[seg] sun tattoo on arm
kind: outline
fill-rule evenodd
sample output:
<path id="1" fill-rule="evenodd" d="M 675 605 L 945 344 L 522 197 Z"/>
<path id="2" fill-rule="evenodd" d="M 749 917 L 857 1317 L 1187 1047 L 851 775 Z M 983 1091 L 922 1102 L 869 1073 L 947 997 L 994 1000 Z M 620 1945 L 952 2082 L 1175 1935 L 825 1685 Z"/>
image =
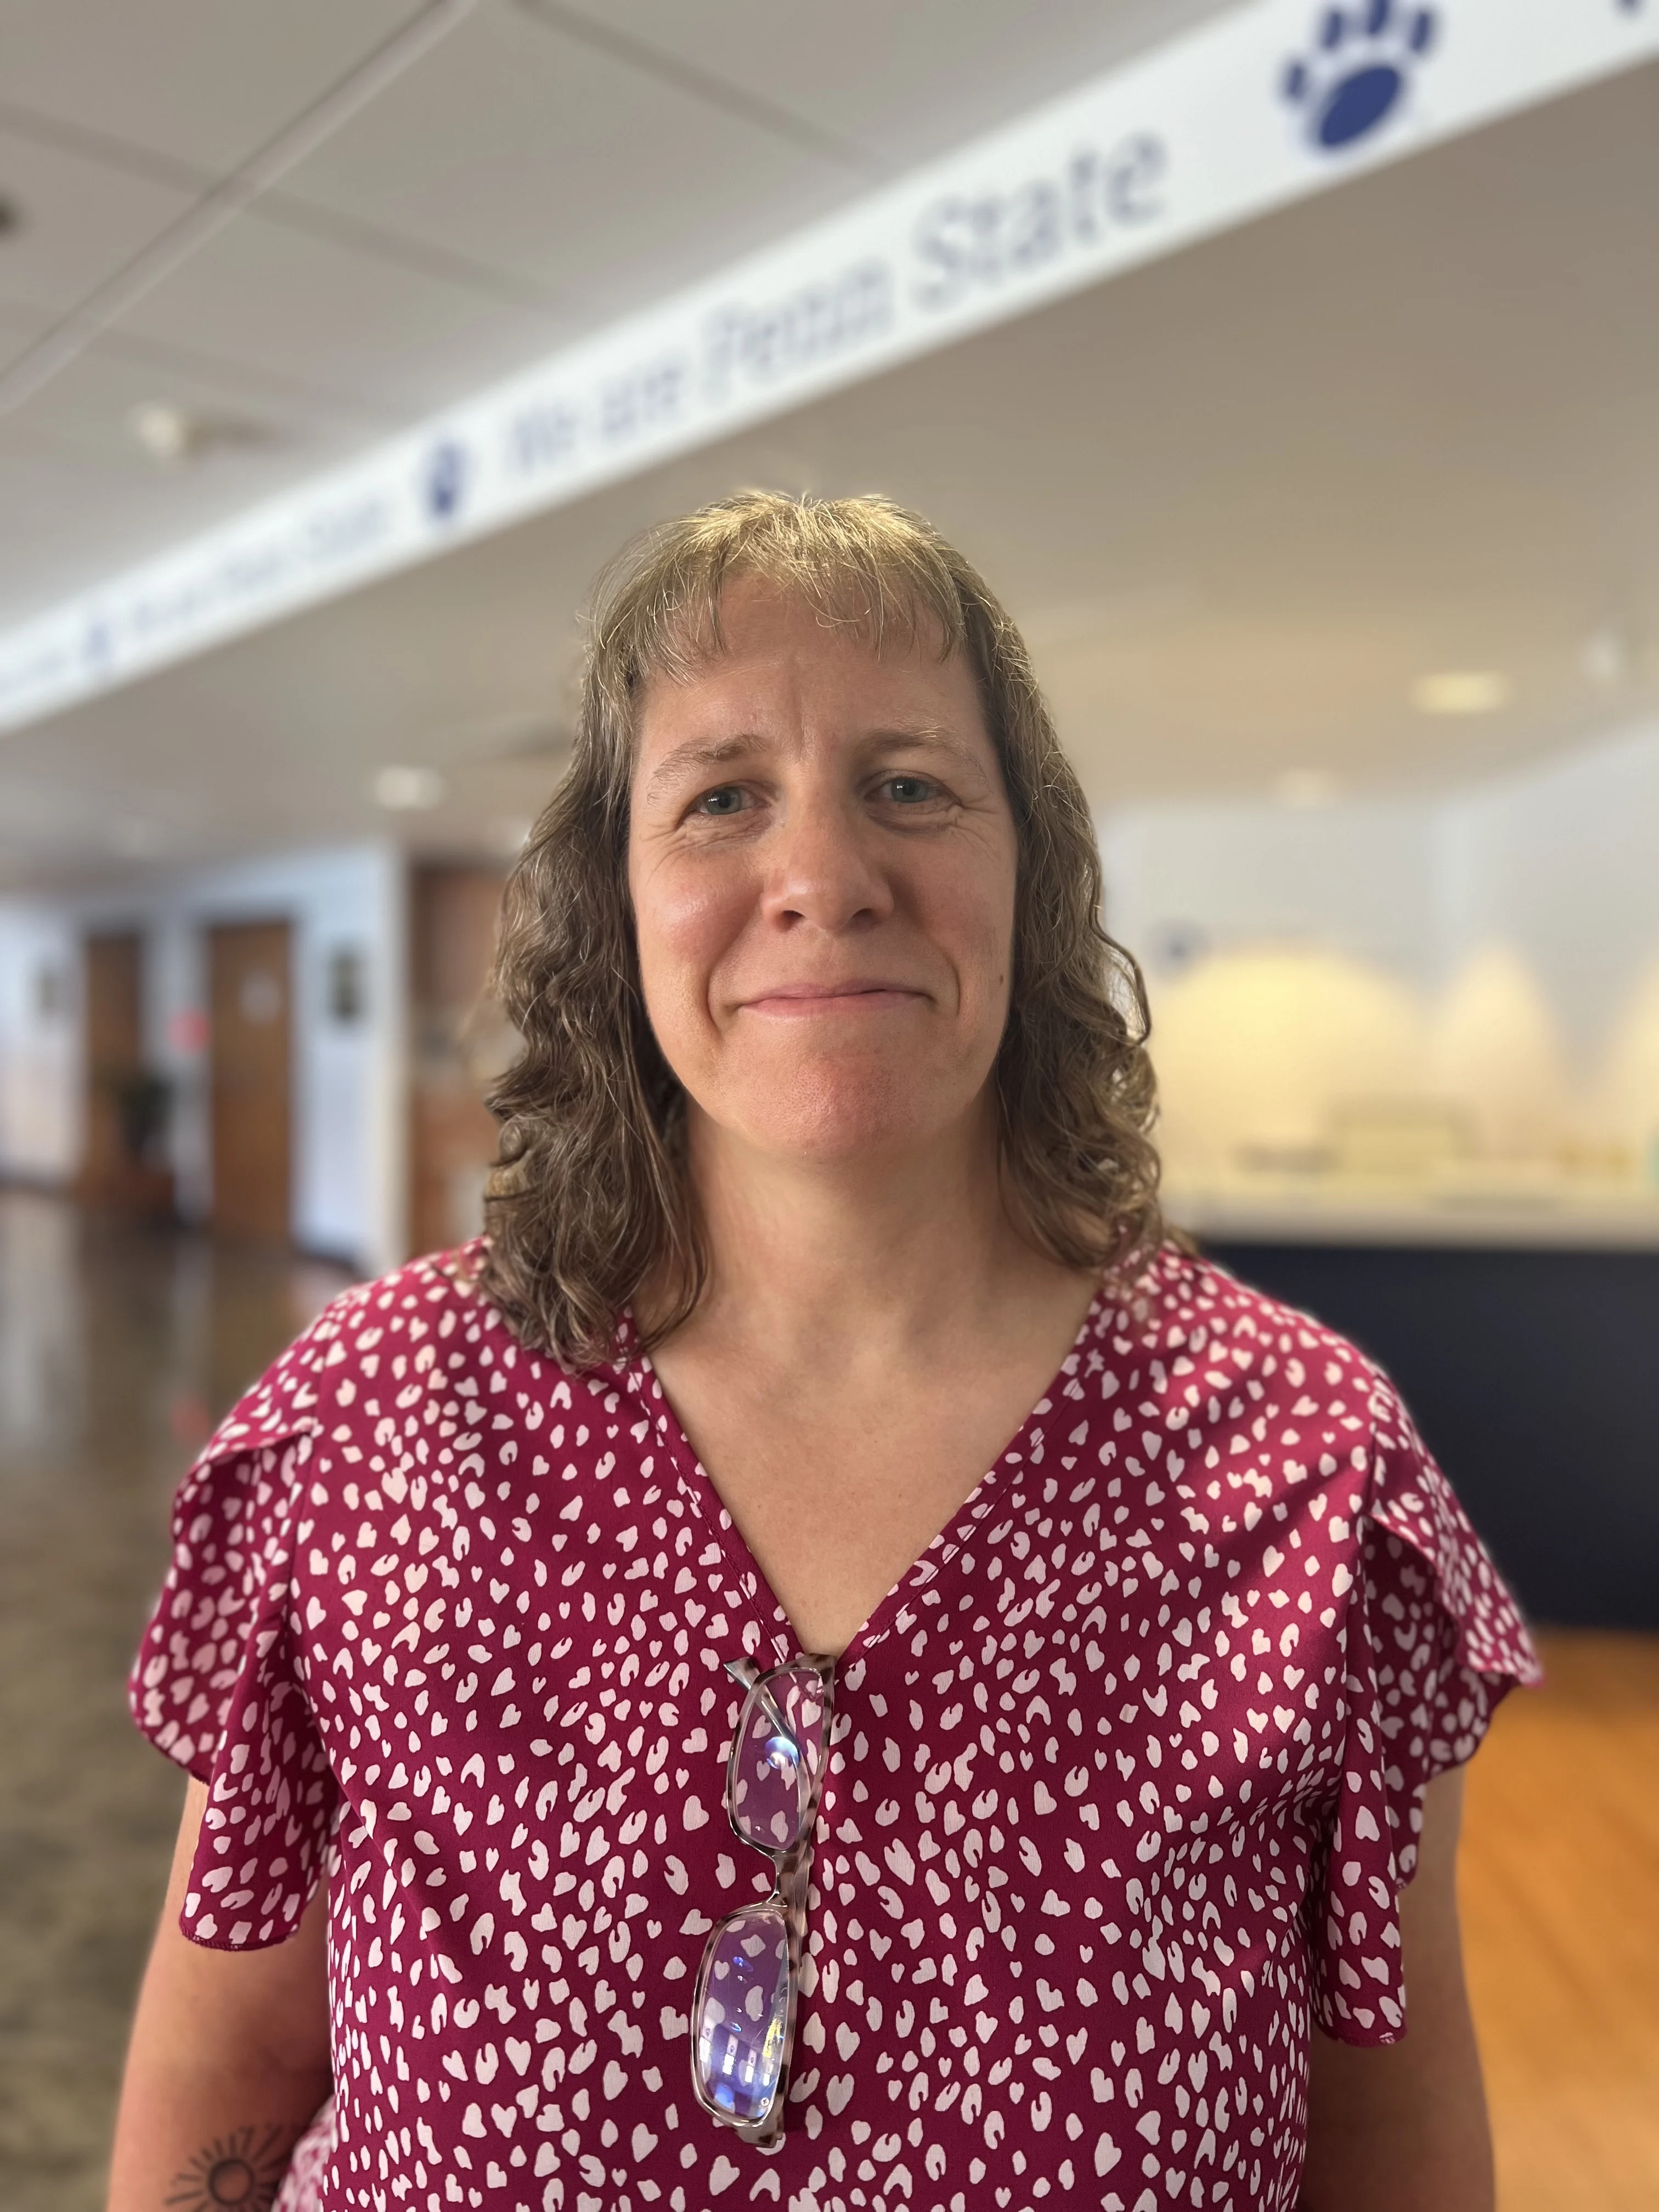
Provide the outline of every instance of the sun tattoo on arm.
<path id="1" fill-rule="evenodd" d="M 291 2126 L 246 2127 L 231 2131 L 207 2144 L 173 2180 L 164 2203 L 167 2212 L 269 2212 L 288 2168 L 299 2132 Z"/>

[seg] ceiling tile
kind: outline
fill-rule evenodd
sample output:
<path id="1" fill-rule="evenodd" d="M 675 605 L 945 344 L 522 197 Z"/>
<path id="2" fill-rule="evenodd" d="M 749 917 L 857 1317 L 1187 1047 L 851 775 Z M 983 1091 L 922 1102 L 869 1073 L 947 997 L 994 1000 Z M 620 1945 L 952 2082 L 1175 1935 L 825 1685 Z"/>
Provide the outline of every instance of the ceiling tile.
<path id="1" fill-rule="evenodd" d="M 716 76 L 820 131 L 858 145 L 895 172 L 908 168 L 1235 6 L 1237 0 L 1044 0 L 1040 10 L 988 0 L 842 0 L 831 8 L 798 0 L 730 0 L 689 9 L 681 0 L 520 0 L 520 4 L 549 22 L 585 18 L 600 36 L 623 34 L 693 70 Z"/>
<path id="2" fill-rule="evenodd" d="M 191 194 L 162 184 L 119 173 L 81 155 L 40 144 L 0 125 L 0 192 L 20 210 L 20 228 L 0 237 L 0 301 L 57 314 L 78 304 L 91 290 L 122 268 L 191 206 Z"/>
<path id="3" fill-rule="evenodd" d="M 586 322 L 644 303 L 842 203 L 868 179 L 865 173 L 619 60 L 514 8 L 484 8 L 289 175 L 283 196 L 377 224 L 542 286 Z"/>
<path id="4" fill-rule="evenodd" d="M 244 217 L 226 229 L 132 310 L 124 327 L 278 374 L 362 395 L 410 416 L 448 404 L 551 349 L 568 333 L 556 320 L 328 240 Z"/>
<path id="5" fill-rule="evenodd" d="M 416 0 L 7 0 L 0 34 L 0 84 L 7 102 L 217 171 L 235 167 L 422 9 Z"/>

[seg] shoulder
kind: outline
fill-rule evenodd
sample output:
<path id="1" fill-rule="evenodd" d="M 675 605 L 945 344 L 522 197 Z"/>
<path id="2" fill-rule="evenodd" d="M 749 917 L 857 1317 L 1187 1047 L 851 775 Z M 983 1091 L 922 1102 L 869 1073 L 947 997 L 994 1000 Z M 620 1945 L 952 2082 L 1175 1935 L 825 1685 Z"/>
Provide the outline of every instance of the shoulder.
<path id="1" fill-rule="evenodd" d="M 1184 1445 L 1208 1473 L 1247 1480 L 1261 1499 L 1329 1487 L 1349 1518 L 1367 1516 L 1382 1492 L 1411 1474 L 1443 1486 L 1389 1378 L 1364 1351 L 1316 1318 L 1243 1283 L 1213 1261 L 1165 1246 L 1131 1287 L 1100 1309 L 1098 1355 L 1107 1370 L 1129 1365 L 1128 1382 L 1140 1409 L 1168 1432 L 1182 1431 Z"/>
<path id="2" fill-rule="evenodd" d="M 1305 1561 L 1317 1555 L 1334 1568 L 1337 1595 L 1367 1577 L 1385 1612 L 1416 1608 L 1432 1632 L 1449 1620 L 1463 1663 L 1512 1680 L 1531 1680 L 1536 1668 L 1513 1602 L 1389 1376 L 1363 1350 L 1315 1318 L 1243 1284 L 1215 1263 L 1165 1247 L 1129 1289 L 1097 1308 L 1096 1359 L 1126 1468 L 1135 1473 L 1157 1462 L 1173 1485 L 1189 1528 L 1224 1549 L 1258 1532 L 1271 1542 L 1259 1559 L 1263 1590 L 1284 1565 L 1282 1529 Z M 1255 1571 L 1254 1557 L 1239 1554 L 1241 1566 Z M 1282 1586 L 1267 1601 L 1289 1602 Z"/>
<path id="3" fill-rule="evenodd" d="M 354 1285 L 331 1301 L 228 1413 L 199 1456 L 201 1464 L 248 1455 L 294 1438 L 325 1436 L 342 1442 L 439 1391 L 466 1406 L 499 1394 L 510 1380 L 564 1376 L 557 1363 L 523 1347 L 483 1291 L 479 1279 L 483 1238 L 454 1249 L 423 1255 L 377 1279 Z"/>
<path id="4" fill-rule="evenodd" d="M 1136 1344 L 1151 1354 L 1158 1373 L 1182 1379 L 1188 1391 L 1227 1388 L 1258 1407 L 1290 1406 L 1304 1418 L 1330 1413 L 1392 1432 L 1405 1418 L 1397 1394 L 1382 1369 L 1355 1344 L 1313 1316 L 1245 1284 L 1214 1261 L 1165 1245 L 1133 1284 L 1105 1305 L 1101 1317 L 1126 1349 Z"/>
<path id="5" fill-rule="evenodd" d="M 505 1323 L 481 1288 L 481 1265 L 486 1244 L 481 1237 L 453 1249 L 422 1255 L 377 1279 L 356 1285 L 333 1299 L 291 1350 L 324 1352 L 327 1364 L 337 1364 L 342 1357 L 391 1357 L 392 1346 L 420 1343 L 437 1334 L 462 1346 L 479 1345 L 487 1335 L 506 1334 Z"/>

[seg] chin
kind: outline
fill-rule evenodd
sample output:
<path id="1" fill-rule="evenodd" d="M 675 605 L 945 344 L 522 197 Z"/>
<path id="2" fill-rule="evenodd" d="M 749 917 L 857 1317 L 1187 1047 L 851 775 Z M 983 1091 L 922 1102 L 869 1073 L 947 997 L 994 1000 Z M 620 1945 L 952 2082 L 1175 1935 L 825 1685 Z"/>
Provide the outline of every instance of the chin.
<path id="1" fill-rule="evenodd" d="M 778 1072 L 774 1080 L 755 1086 L 737 1115 L 715 1117 L 736 1127 L 760 1150 L 829 1164 L 883 1152 L 902 1152 L 936 1139 L 969 1113 L 983 1083 L 925 1079 L 925 1070 L 854 1069 L 833 1063 Z"/>

